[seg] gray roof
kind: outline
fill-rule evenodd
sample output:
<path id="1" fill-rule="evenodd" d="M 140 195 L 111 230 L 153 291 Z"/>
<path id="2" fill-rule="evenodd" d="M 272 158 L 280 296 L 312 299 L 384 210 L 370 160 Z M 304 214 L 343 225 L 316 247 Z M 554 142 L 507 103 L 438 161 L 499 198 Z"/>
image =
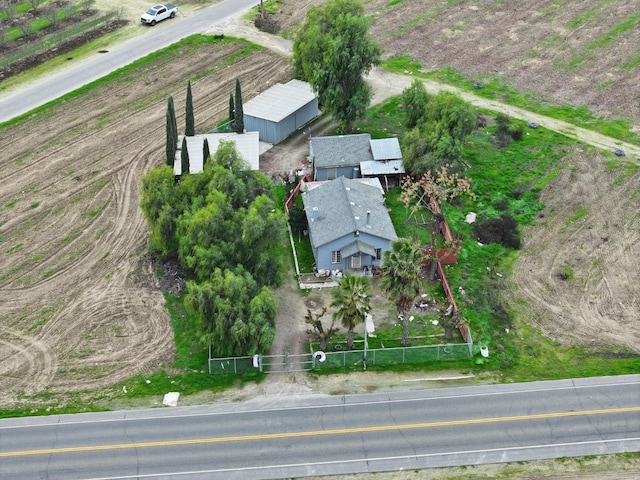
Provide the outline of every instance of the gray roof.
<path id="1" fill-rule="evenodd" d="M 387 161 L 373 161 L 361 162 L 360 167 L 360 171 L 363 176 L 370 175 L 381 175 L 400 174 L 404 174 L 405 170 L 403 165 L 402 160 L 389 160 Z"/>
<path id="2" fill-rule="evenodd" d="M 382 194 L 379 188 L 362 183 L 344 177 L 340 177 L 318 187 L 303 193 L 302 197 L 309 225 L 310 235 L 314 248 L 317 248 L 339 238 L 357 231 L 367 233 L 385 239 L 396 240 L 397 236 L 388 213 Z"/>
<path id="3" fill-rule="evenodd" d="M 371 138 L 369 134 L 357 134 L 355 135 L 349 135 L 318 137 L 312 137 L 310 141 L 310 153 L 314 163 L 315 168 L 325 168 L 345 166 L 359 166 L 361 162 L 373 159 L 370 148 L 370 144 Z"/>
<path id="4" fill-rule="evenodd" d="M 292 80 L 286 84 L 276 84 L 258 95 L 243 105 L 243 110 L 244 114 L 250 116 L 267 120 L 274 122 L 279 122 L 309 103 L 314 100 L 316 96 L 310 84 L 297 80 Z"/>
<path id="5" fill-rule="evenodd" d="M 390 160 L 401 159 L 402 155 L 398 138 L 386 138 L 384 139 L 374 139 L 370 141 L 372 154 L 374 160 Z"/>

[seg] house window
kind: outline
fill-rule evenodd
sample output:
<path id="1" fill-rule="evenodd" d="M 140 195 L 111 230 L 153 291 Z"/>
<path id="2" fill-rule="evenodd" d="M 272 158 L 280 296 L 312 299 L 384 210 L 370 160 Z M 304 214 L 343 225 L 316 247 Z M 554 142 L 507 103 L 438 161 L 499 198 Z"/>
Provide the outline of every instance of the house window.
<path id="1" fill-rule="evenodd" d="M 329 168 L 325 171 L 327 171 L 327 180 L 333 180 L 337 178 L 337 168 Z"/>
<path id="2" fill-rule="evenodd" d="M 376 248 L 375 251 L 375 260 L 381 260 L 382 258 L 382 249 L 380 248 Z"/>
<path id="3" fill-rule="evenodd" d="M 331 263 L 333 264 L 337 264 L 341 263 L 341 253 L 338 249 L 338 251 L 331 251 Z"/>
<path id="4" fill-rule="evenodd" d="M 361 266 L 361 255 L 355 255 L 351 257 L 351 268 L 360 268 Z"/>

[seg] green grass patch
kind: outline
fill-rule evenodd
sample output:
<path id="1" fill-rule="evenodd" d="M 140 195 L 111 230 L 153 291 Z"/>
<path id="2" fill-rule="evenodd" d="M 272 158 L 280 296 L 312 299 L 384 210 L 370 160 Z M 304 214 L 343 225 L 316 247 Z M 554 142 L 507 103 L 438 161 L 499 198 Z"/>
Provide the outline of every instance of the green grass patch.
<path id="1" fill-rule="evenodd" d="M 583 207 L 581 208 L 580 208 L 568 219 L 566 223 L 569 224 L 574 222 L 584 217 L 588 214 L 588 211 Z"/>
<path id="2" fill-rule="evenodd" d="M 410 57 L 406 55 L 399 56 L 393 57 L 381 62 L 382 67 L 393 72 L 401 73 L 406 74 L 413 74 L 420 71 L 422 69 L 422 65 L 418 62 L 414 60 Z"/>
<path id="3" fill-rule="evenodd" d="M 385 4 L 385 8 L 389 8 L 399 4 L 403 2 L 403 0 L 391 0 Z"/>

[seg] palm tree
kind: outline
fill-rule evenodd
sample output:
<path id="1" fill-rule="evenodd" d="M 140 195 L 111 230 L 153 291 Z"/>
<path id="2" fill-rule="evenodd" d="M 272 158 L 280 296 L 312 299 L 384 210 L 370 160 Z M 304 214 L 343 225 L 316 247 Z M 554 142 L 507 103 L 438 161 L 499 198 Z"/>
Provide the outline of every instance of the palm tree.
<path id="1" fill-rule="evenodd" d="M 357 323 L 364 321 L 365 315 L 371 311 L 371 307 L 369 294 L 371 287 L 371 283 L 369 278 L 364 276 L 358 276 L 347 272 L 343 278 L 339 280 L 337 287 L 332 290 L 333 301 L 330 306 L 339 308 L 333 315 L 333 318 L 341 321 L 344 327 L 347 328 L 347 345 L 348 349 L 353 349 L 353 331 Z"/>
<path id="2" fill-rule="evenodd" d="M 402 238 L 391 243 L 391 249 L 384 252 L 382 260 L 382 275 L 380 281 L 380 288 L 385 291 L 396 306 L 399 316 L 403 322 L 402 345 L 409 346 L 408 321 L 407 314 L 411 308 L 419 292 L 422 280 L 421 275 L 421 263 L 424 259 L 419 245 L 414 241 L 408 238 Z"/>

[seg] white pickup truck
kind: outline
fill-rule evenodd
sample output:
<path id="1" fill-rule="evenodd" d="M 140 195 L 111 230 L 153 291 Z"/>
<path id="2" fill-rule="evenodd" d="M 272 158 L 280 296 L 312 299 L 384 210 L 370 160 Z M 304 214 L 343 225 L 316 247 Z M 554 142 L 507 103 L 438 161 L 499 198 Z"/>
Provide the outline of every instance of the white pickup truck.
<path id="1" fill-rule="evenodd" d="M 141 17 L 141 23 L 146 24 L 153 26 L 157 23 L 168 18 L 174 18 L 178 11 L 178 7 L 173 4 L 159 4 L 154 6 L 145 12 Z"/>

